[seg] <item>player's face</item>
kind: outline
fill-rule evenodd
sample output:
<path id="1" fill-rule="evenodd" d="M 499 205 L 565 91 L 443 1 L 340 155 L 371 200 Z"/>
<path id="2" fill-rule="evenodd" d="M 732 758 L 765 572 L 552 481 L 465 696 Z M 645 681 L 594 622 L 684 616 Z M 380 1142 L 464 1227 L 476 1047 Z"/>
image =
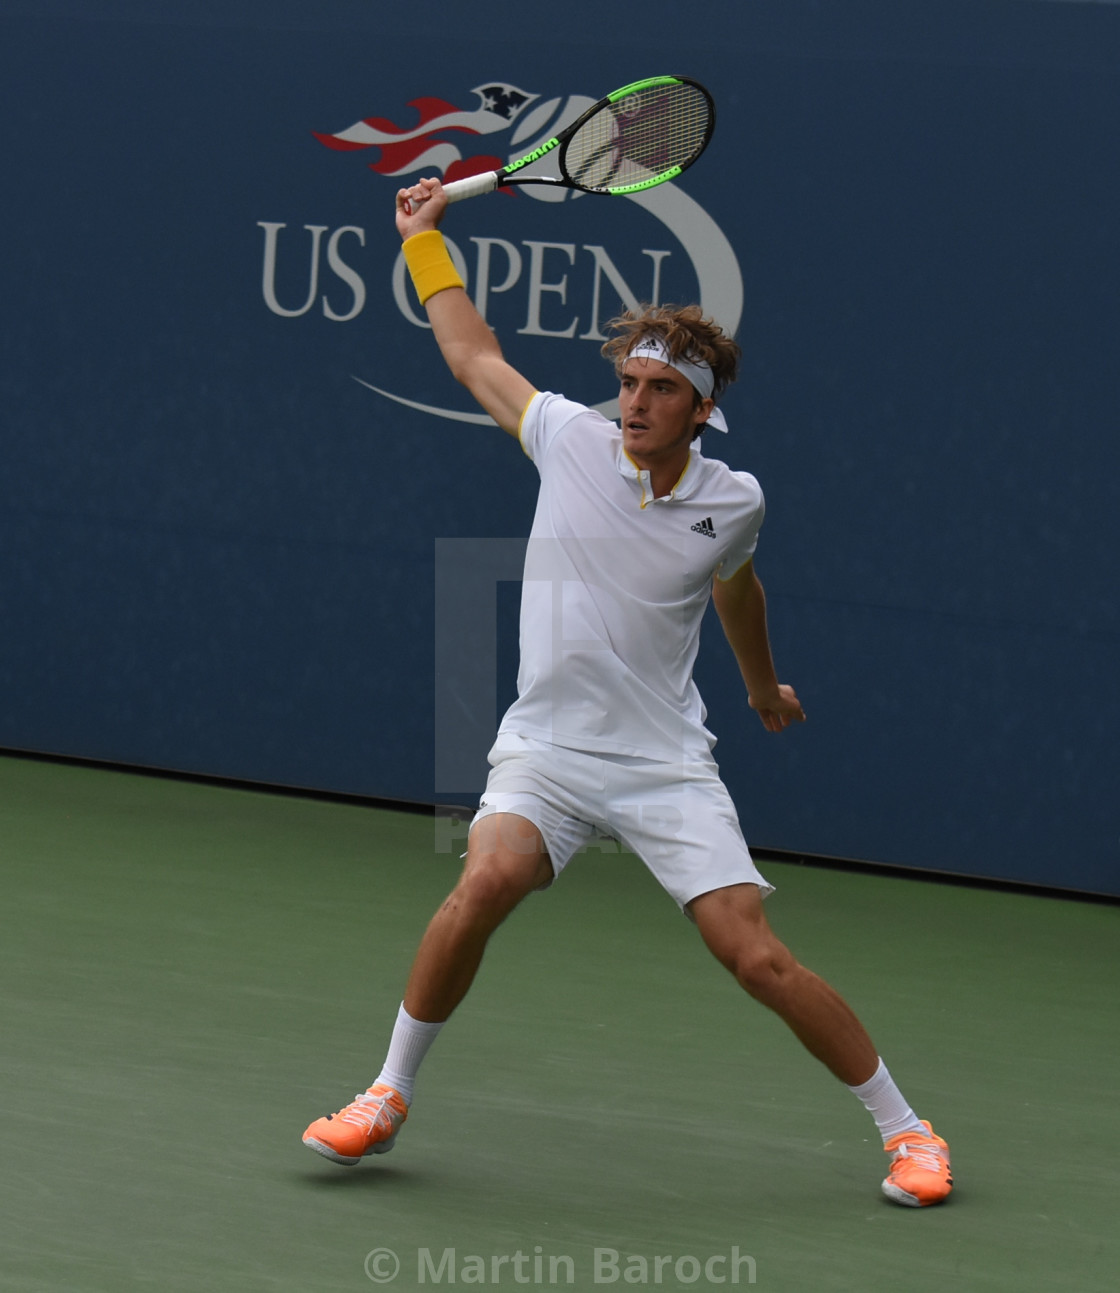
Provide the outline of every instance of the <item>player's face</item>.
<path id="1" fill-rule="evenodd" d="M 624 449 L 638 462 L 647 457 L 661 458 L 679 453 L 686 448 L 711 411 L 713 401 L 705 399 L 696 406 L 694 388 L 681 373 L 657 360 L 641 357 L 628 359 L 623 368 L 619 400 Z"/>

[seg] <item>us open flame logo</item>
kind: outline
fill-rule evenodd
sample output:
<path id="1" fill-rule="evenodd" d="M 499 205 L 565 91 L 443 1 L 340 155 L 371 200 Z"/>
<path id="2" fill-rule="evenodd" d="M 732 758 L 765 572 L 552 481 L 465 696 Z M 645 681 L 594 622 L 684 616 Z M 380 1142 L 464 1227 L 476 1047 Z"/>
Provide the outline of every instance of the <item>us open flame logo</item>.
<path id="1" fill-rule="evenodd" d="M 596 101 L 584 95 L 547 98 L 507 83 L 493 82 L 474 88 L 475 106 L 463 109 L 439 97 L 418 97 L 407 104 L 415 123 L 404 127 L 385 117 L 369 116 L 331 133 L 311 132 L 320 145 L 340 153 L 366 153 L 365 164 L 375 175 L 394 180 L 394 189 L 420 176 L 438 174 L 446 183 L 496 169 L 544 144 Z M 650 262 L 650 277 L 638 292 L 627 282 L 605 245 L 523 240 L 520 246 L 504 238 L 472 235 L 473 267 L 452 236 L 445 237 L 454 262 L 484 319 L 495 295 L 517 289 L 525 291 L 525 324 L 516 330 L 519 336 L 602 341 L 608 284 L 626 308 L 637 308 L 642 301 L 659 302 L 663 265 L 675 250 L 641 249 Z M 634 203 L 669 233 L 684 251 L 697 278 L 699 305 L 733 336 L 741 319 L 743 300 L 742 274 L 731 244 L 716 222 L 698 202 L 671 182 L 626 197 L 603 198 L 552 186 L 528 186 L 478 200 L 477 210 L 488 203 L 530 200 L 549 203 L 587 201 L 617 209 L 622 201 Z M 323 317 L 339 323 L 355 319 L 366 306 L 366 282 L 352 262 L 354 243 L 365 248 L 365 230 L 358 226 L 303 225 L 310 238 L 310 269 L 307 294 L 300 304 L 283 304 L 278 297 L 276 278 L 284 222 L 258 221 L 264 231 L 263 300 L 272 313 L 291 320 L 310 313 L 319 302 Z M 567 300 L 568 274 L 579 263 L 591 273 L 590 308 L 560 327 L 546 326 L 545 308 Z M 385 398 L 432 416 L 488 425 L 487 415 L 422 403 L 355 375 L 355 380 Z M 392 272 L 392 296 L 403 318 L 418 328 L 429 327 L 411 292 L 403 257 L 398 256 Z M 326 269 L 336 280 L 328 290 L 320 291 L 321 265 L 325 251 Z M 595 406 L 611 418 L 617 414 L 616 398 Z M 352 293 L 345 309 L 338 306 L 339 290 Z M 295 243 L 294 231 L 284 239 L 285 256 Z"/>
<path id="2" fill-rule="evenodd" d="M 493 84 L 474 89 L 480 105 L 472 111 L 464 111 L 439 98 L 418 98 L 407 105 L 419 115 L 419 123 L 411 129 L 403 129 L 380 117 L 365 118 L 334 134 L 315 133 L 315 137 L 326 146 L 343 152 L 378 147 L 380 156 L 369 167 L 378 174 L 394 177 L 439 171 L 445 183 L 493 170 L 505 164 L 505 159 L 495 155 L 476 153 L 465 158 L 456 143 L 444 136 L 487 136 L 512 129 L 525 109 L 540 96 L 527 93 L 507 84 Z M 510 141 L 513 145 L 533 131 L 538 113 L 533 113 Z"/>

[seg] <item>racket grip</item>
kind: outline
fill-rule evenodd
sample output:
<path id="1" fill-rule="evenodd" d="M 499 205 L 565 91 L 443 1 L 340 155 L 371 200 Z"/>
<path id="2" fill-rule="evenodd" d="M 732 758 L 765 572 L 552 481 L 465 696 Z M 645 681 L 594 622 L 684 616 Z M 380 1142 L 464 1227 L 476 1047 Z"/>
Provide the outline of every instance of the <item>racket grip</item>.
<path id="1" fill-rule="evenodd" d="M 449 203 L 480 195 L 494 191 L 498 186 L 500 172 L 492 171 L 451 182 L 443 187 L 443 192 Z"/>

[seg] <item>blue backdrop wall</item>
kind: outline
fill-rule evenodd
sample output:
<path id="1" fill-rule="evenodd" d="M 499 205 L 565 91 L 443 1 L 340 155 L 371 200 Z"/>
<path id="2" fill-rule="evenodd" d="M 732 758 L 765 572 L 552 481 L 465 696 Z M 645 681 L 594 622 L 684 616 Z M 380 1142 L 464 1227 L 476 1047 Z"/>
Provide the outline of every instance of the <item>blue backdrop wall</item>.
<path id="1" fill-rule="evenodd" d="M 416 15 L 379 3 L 39 1 L 0 4 L 4 155 L 0 525 L 0 746 L 424 802 L 462 802 L 479 790 L 497 710 L 512 694 L 518 545 L 531 519 L 536 474 L 512 441 L 470 419 L 471 405 L 445 373 L 400 271 L 391 197 L 401 180 L 519 154 L 577 108 L 627 80 L 664 70 L 693 73 L 712 88 L 721 113 L 713 148 L 681 181 L 638 201 L 496 195 L 455 208 L 446 223 L 469 282 L 512 360 L 538 385 L 598 404 L 614 394 L 598 350 L 605 318 L 633 299 L 700 300 L 742 339 L 744 378 L 724 402 L 733 431 L 718 451 L 762 480 L 769 508 L 758 555 L 781 672 L 802 694 L 811 722 L 775 740 L 753 721 L 717 626 L 708 625 L 698 671 L 724 771 L 754 845 L 1120 893 L 1120 802 L 1116 782 L 1118 604 L 1113 553 L 1117 511 L 1120 6 L 1012 0 L 718 1 L 684 23 L 679 5 L 650 0 L 603 31 L 600 6 L 569 4 L 559 33 L 550 11 L 490 0 Z"/>

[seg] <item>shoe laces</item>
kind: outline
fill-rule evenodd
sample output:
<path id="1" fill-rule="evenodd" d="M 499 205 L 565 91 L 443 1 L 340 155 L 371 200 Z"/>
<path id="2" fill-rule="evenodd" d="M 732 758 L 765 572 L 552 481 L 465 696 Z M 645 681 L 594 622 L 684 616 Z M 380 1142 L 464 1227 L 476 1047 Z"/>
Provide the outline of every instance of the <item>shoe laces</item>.
<path id="1" fill-rule="evenodd" d="M 895 1153 L 896 1164 L 899 1159 L 907 1159 L 921 1169 L 936 1173 L 944 1167 L 945 1159 L 936 1143 L 926 1138 L 914 1142 L 902 1141 Z"/>
<path id="2" fill-rule="evenodd" d="M 390 1101 L 391 1092 L 375 1095 L 364 1092 L 356 1095 L 353 1102 L 335 1116 L 338 1120 L 348 1122 L 366 1132 L 379 1125 L 392 1127 L 392 1115 L 386 1112 L 386 1106 Z"/>

